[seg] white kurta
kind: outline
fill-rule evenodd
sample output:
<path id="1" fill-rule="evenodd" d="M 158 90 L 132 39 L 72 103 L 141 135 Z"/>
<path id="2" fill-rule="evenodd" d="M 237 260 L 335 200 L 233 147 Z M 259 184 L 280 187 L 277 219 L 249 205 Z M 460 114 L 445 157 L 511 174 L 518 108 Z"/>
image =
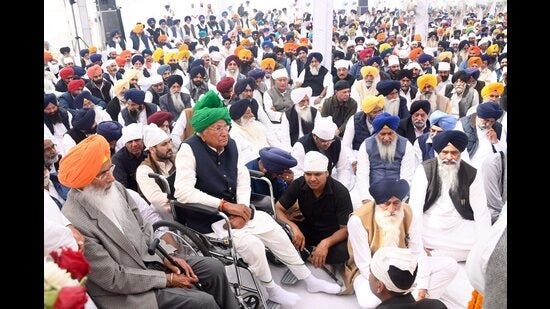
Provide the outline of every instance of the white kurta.
<path id="1" fill-rule="evenodd" d="M 502 130 L 501 136 L 498 143 L 493 145 L 486 134 L 487 130 L 481 130 L 476 124 L 476 131 L 478 139 L 478 144 L 476 152 L 471 157 L 471 165 L 479 170 L 486 159 L 493 154 L 493 146 L 497 152 L 500 151 L 506 152 L 507 146 L 506 138 L 507 139 L 505 130 Z M 458 130 L 464 132 L 460 119 L 455 126 L 455 130 Z"/>
<path id="2" fill-rule="evenodd" d="M 136 179 L 138 186 L 142 193 L 147 199 L 163 219 L 168 220 L 172 220 L 173 218 L 167 194 L 163 192 L 161 187 L 157 184 L 154 178 L 151 178 L 147 175 L 154 172 L 152 168 L 144 164 L 140 164 L 137 168 L 136 173 Z M 173 165 L 170 161 L 164 162 L 156 161 L 156 162 L 160 169 L 163 176 L 168 176 L 169 172 Z"/>
<path id="3" fill-rule="evenodd" d="M 58 206 L 50 196 L 48 191 L 44 189 L 44 256 L 46 256 L 52 251 L 65 246 L 78 251 L 78 246 L 70 228 L 68 226 L 70 222 L 62 213 Z"/>
<path id="4" fill-rule="evenodd" d="M 252 125 L 254 127 L 249 129 L 255 133 L 250 134 L 250 132 L 243 129 L 240 125 L 235 122 L 232 125 L 231 131 L 229 132 L 232 139 L 234 139 L 237 145 L 239 153 L 239 163 L 244 165 L 250 161 L 255 159 L 259 157 L 259 150 L 265 147 L 269 147 L 270 146 L 267 141 L 266 134 L 265 135 L 266 130 L 265 126 L 259 121 L 254 121 Z"/>

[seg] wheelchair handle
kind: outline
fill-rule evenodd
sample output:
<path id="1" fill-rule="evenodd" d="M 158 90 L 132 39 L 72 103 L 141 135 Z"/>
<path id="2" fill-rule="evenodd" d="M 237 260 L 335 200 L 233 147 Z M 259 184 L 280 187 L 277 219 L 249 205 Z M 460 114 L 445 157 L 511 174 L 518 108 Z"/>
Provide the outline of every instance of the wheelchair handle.
<path id="1" fill-rule="evenodd" d="M 171 194 L 170 186 L 166 178 L 166 177 L 156 173 L 148 173 L 148 177 L 160 180 L 161 181 L 163 185 L 165 190 L 163 191 L 169 195 Z"/>
<path id="2" fill-rule="evenodd" d="M 202 204 L 198 203 L 186 203 L 182 205 L 184 208 L 188 208 L 194 211 L 196 211 L 204 214 L 215 215 L 219 214 L 218 209 Z"/>
<path id="3" fill-rule="evenodd" d="M 255 170 L 249 169 L 250 176 L 258 178 L 264 177 L 266 175 L 263 172 Z"/>

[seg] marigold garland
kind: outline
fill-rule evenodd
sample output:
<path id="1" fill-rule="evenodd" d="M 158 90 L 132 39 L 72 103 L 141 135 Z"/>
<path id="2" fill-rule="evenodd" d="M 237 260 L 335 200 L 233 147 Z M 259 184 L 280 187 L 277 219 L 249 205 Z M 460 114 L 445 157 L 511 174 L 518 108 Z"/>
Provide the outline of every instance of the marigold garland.
<path id="1" fill-rule="evenodd" d="M 476 290 L 475 289 L 472 293 L 472 297 L 468 304 L 468 305 L 467 309 L 481 309 L 482 307 L 483 299 L 483 295 Z"/>

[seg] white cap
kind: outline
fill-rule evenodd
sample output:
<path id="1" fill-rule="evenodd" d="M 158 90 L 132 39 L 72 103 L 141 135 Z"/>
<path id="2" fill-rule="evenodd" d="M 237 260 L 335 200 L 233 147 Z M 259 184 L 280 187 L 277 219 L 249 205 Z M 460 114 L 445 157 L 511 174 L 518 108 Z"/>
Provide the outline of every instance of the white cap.
<path id="1" fill-rule="evenodd" d="M 289 78 L 287 70 L 284 68 L 280 69 L 279 69 L 272 72 L 271 76 L 273 79 L 277 79 L 283 77 Z"/>
<path id="2" fill-rule="evenodd" d="M 161 75 L 156 74 L 152 76 L 149 79 L 150 84 L 152 85 L 157 84 L 164 81 L 163 80 L 163 79 Z"/>
<path id="3" fill-rule="evenodd" d="M 440 63 L 439 61 L 438 67 L 438 71 L 450 71 L 450 64 L 447 62 L 441 61 Z"/>
<path id="4" fill-rule="evenodd" d="M 341 68 L 345 68 L 349 69 L 350 65 L 350 61 L 349 60 L 341 59 L 336 61 L 335 60 L 334 67 L 337 69 Z"/>
<path id="5" fill-rule="evenodd" d="M 336 124 L 332 121 L 332 116 L 328 116 L 326 117 L 320 117 L 320 119 L 316 119 L 314 127 L 312 131 L 312 133 L 316 135 L 318 137 L 324 140 L 330 140 L 334 139 L 336 132 L 337 128 Z"/>
<path id="6" fill-rule="evenodd" d="M 127 126 L 122 128 L 122 135 L 118 142 L 124 145 L 128 142 L 134 140 L 139 139 L 143 139 L 143 134 L 142 132 L 143 128 L 143 124 L 139 123 L 132 123 Z"/>
<path id="7" fill-rule="evenodd" d="M 220 62 L 221 60 L 222 62 L 223 57 L 221 53 L 217 51 L 214 51 L 210 53 L 210 56 L 211 60 Z"/>
<path id="8" fill-rule="evenodd" d="M 166 132 L 158 127 L 154 122 L 150 124 L 143 127 L 143 141 L 146 148 L 152 147 L 157 145 L 169 139 L 171 139 L 170 138 Z"/>
<path id="9" fill-rule="evenodd" d="M 389 66 L 396 65 L 400 65 L 398 56 L 394 55 L 390 55 L 388 58 L 388 64 Z"/>
<path id="10" fill-rule="evenodd" d="M 310 151 L 305 154 L 304 161 L 304 171 L 307 172 L 326 172 L 328 169 L 328 165 L 329 161 L 327 157 L 319 152 L 317 151 Z"/>
<path id="11" fill-rule="evenodd" d="M 308 96 L 310 99 L 312 95 L 312 88 L 310 87 L 298 87 L 300 88 L 296 88 L 291 91 L 291 100 L 296 104 L 297 104 L 306 96 Z"/>

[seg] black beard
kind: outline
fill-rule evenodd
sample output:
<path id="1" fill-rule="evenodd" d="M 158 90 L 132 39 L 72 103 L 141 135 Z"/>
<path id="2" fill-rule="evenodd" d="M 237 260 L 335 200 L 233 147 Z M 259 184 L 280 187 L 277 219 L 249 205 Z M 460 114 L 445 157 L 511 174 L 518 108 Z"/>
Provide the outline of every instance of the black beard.
<path id="1" fill-rule="evenodd" d="M 137 110 L 129 110 L 129 113 L 131 117 L 135 120 L 137 120 L 139 116 L 140 111 L 136 109 Z"/>
<path id="2" fill-rule="evenodd" d="M 193 83 L 196 87 L 200 87 L 203 83 L 202 81 L 193 81 Z"/>
<path id="3" fill-rule="evenodd" d="M 95 85 L 99 86 L 102 85 L 103 81 L 103 79 L 98 79 L 100 80 L 95 80 L 93 81 Z"/>
<path id="4" fill-rule="evenodd" d="M 58 110 L 54 112 L 49 114 L 44 114 L 46 119 L 48 119 L 51 123 L 55 124 L 57 123 L 61 123 L 62 121 L 62 119 L 59 110 Z"/>
<path id="5" fill-rule="evenodd" d="M 170 63 L 169 65 L 172 71 L 176 70 L 178 68 L 178 64 L 176 63 Z"/>

